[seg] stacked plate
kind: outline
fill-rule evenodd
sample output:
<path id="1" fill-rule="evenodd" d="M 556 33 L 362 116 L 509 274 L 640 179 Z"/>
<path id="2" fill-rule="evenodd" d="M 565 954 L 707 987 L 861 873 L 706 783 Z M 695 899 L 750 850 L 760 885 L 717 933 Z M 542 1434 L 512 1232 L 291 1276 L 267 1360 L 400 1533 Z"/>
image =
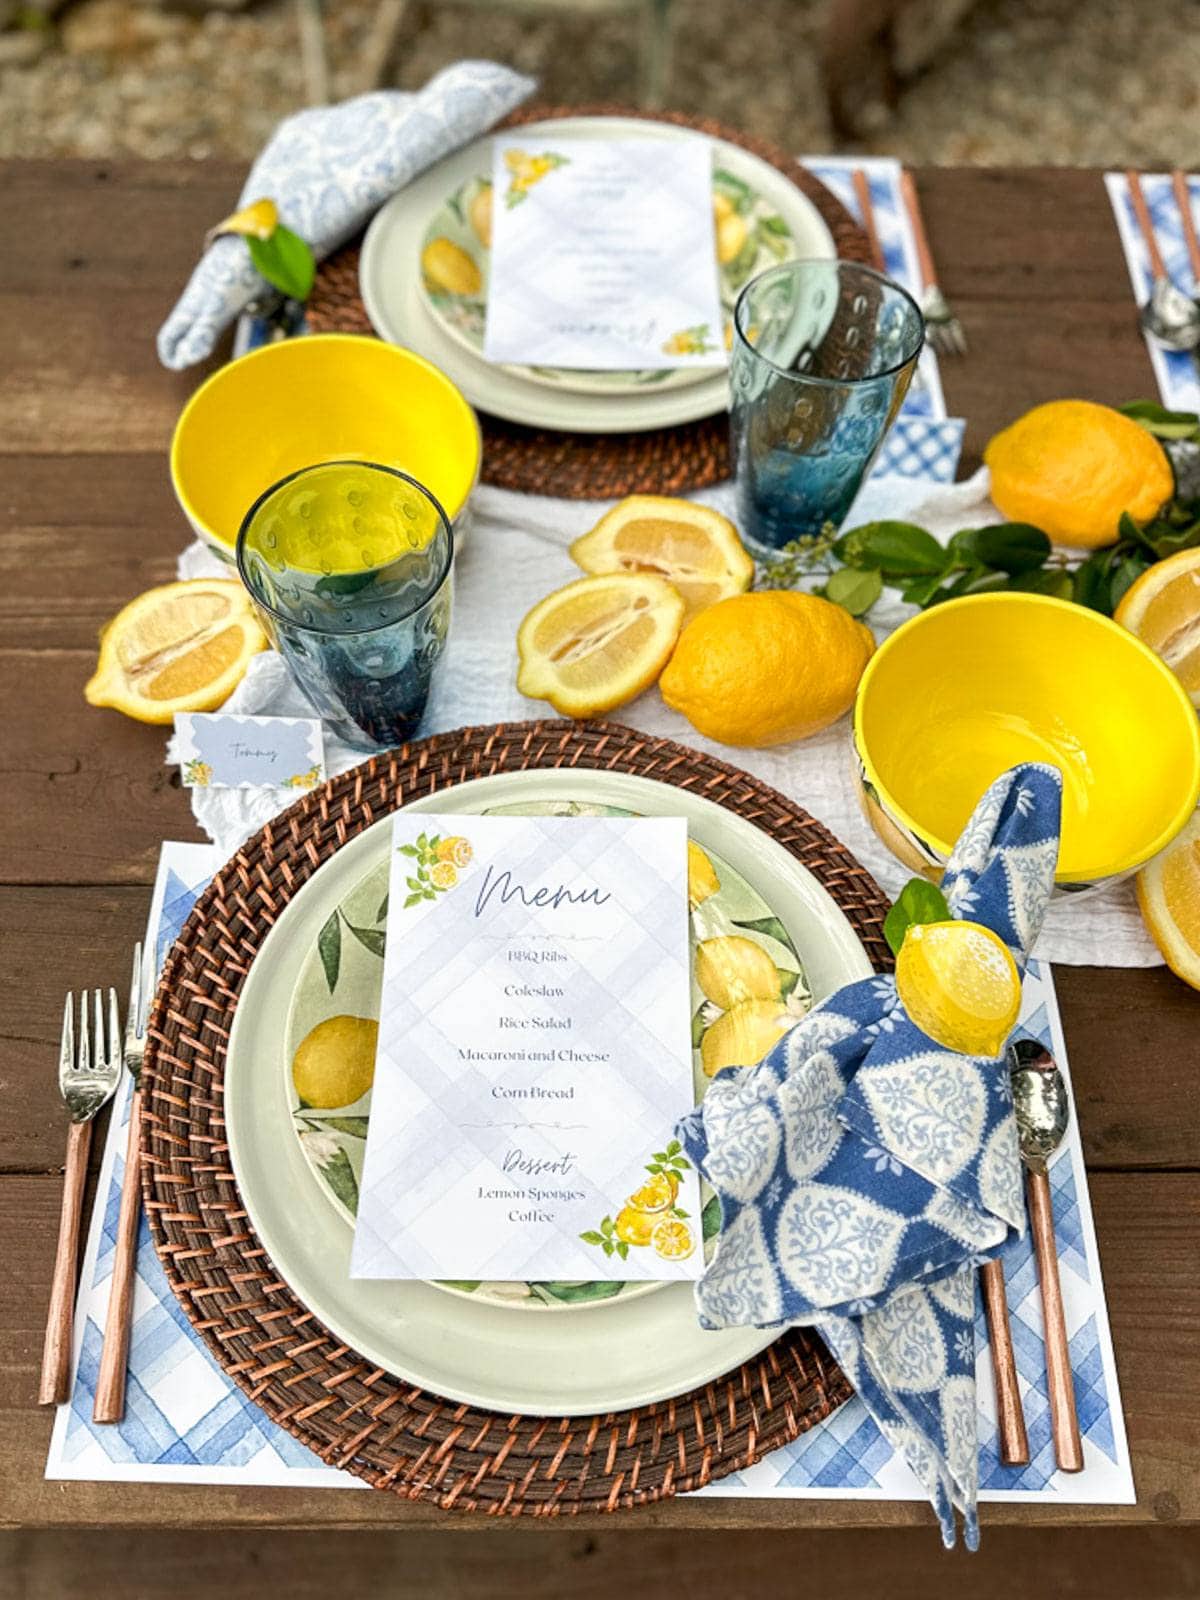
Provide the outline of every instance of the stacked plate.
<path id="1" fill-rule="evenodd" d="M 342 845 L 287 902 L 255 955 L 238 997 L 224 1071 L 224 1121 L 241 1202 L 280 1279 L 333 1334 L 379 1369 L 440 1396 L 503 1413 L 561 1417 L 608 1413 L 681 1395 L 732 1371 L 771 1343 L 777 1332 L 748 1329 L 714 1333 L 699 1329 L 690 1285 L 532 1284 L 440 1284 L 351 1280 L 349 1266 L 361 1155 L 370 1113 L 369 1089 L 346 1103 L 313 1106 L 299 1100 L 291 1072 L 296 1048 L 312 1029 L 336 1017 L 367 1022 L 378 1016 L 390 823 L 386 816 Z M 720 888 L 704 904 L 704 935 L 731 928 L 766 949 L 798 1005 L 870 972 L 871 963 L 847 916 L 796 857 L 753 823 L 691 792 L 632 774 L 575 769 L 510 771 L 448 787 L 411 805 L 414 811 L 562 813 L 605 811 L 687 817 L 690 836 L 711 859 Z M 697 1093 L 703 1093 L 703 1033 L 717 1018 L 696 1005 Z M 352 1087 L 322 1096 L 344 1101 Z"/>
<path id="2" fill-rule="evenodd" d="M 621 373 L 494 365 L 483 356 L 491 230 L 491 138 L 481 139 L 431 168 L 378 212 L 363 241 L 359 286 L 371 324 L 382 338 L 414 349 L 444 370 L 475 406 L 508 421 L 546 429 L 586 433 L 637 432 L 681 425 L 725 411 L 729 396 L 725 369 L 669 369 Z M 624 117 L 570 117 L 522 125 L 522 138 L 703 140 L 712 150 L 715 230 L 727 345 L 733 307 L 742 286 L 768 264 L 797 257 L 832 259 L 836 253 L 832 235 L 814 204 L 774 166 L 734 144 L 668 123 Z"/>

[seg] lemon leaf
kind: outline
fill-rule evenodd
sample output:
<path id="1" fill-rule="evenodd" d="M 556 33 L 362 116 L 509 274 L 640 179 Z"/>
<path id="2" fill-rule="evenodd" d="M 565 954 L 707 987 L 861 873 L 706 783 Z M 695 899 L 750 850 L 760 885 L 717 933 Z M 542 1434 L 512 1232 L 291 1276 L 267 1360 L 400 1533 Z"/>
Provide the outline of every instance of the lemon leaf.
<path id="1" fill-rule="evenodd" d="M 386 943 L 386 934 L 380 929 L 357 927 L 347 922 L 347 926 L 352 935 L 373 955 L 382 958 L 384 954 Z"/>
<path id="2" fill-rule="evenodd" d="M 1051 553 L 1051 541 L 1041 529 L 1027 523 L 1002 523 L 963 531 L 955 534 L 950 542 L 950 549 L 966 556 L 969 561 L 1012 574 L 1039 568 Z"/>
<path id="3" fill-rule="evenodd" d="M 701 1229 L 702 1239 L 706 1242 L 718 1234 L 721 1226 L 721 1204 L 719 1195 L 713 1194 L 703 1208 L 701 1215 Z"/>
<path id="4" fill-rule="evenodd" d="M 1192 412 L 1170 410 L 1152 401 L 1140 400 L 1130 402 L 1117 408 L 1120 412 L 1138 423 L 1156 438 L 1200 440 L 1200 416 Z"/>
<path id="5" fill-rule="evenodd" d="M 311 291 L 315 276 L 315 261 L 309 244 L 281 223 L 267 239 L 251 236 L 247 241 L 253 265 L 265 279 L 290 299 L 305 301 Z"/>
<path id="6" fill-rule="evenodd" d="M 883 520 L 861 525 L 836 540 L 833 546 L 834 554 L 849 566 L 878 569 L 886 577 L 908 578 L 945 571 L 952 558 L 947 550 L 926 530 L 917 525 L 895 520 Z"/>
<path id="7" fill-rule="evenodd" d="M 329 992 L 333 993 L 336 987 L 340 969 L 341 939 L 339 913 L 335 910 L 322 927 L 318 935 L 318 951 Z"/>
<path id="8" fill-rule="evenodd" d="M 855 618 L 864 615 L 879 598 L 882 591 L 883 581 L 881 572 L 877 569 L 861 569 L 850 567 L 844 567 L 832 573 L 824 588 L 825 598 L 841 606 Z"/>
<path id="9" fill-rule="evenodd" d="M 939 923 L 952 920 L 949 905 L 941 889 L 924 878 L 917 877 L 909 880 L 885 917 L 884 933 L 892 953 L 898 955 L 909 927 L 915 924 Z"/>
<path id="10" fill-rule="evenodd" d="M 319 1168 L 320 1174 L 335 1195 L 349 1211 L 356 1214 L 359 1195 L 358 1185 L 348 1157 L 340 1148 L 332 1158 Z"/>

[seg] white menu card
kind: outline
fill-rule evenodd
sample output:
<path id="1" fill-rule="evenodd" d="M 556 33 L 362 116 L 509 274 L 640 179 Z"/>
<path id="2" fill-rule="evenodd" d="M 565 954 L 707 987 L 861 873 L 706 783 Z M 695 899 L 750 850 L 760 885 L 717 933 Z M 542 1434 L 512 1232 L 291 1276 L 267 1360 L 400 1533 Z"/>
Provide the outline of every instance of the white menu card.
<path id="1" fill-rule="evenodd" d="M 519 128 L 494 140 L 492 232 L 484 353 L 490 361 L 601 370 L 721 367 L 726 361 L 716 259 L 710 148 L 703 138 L 590 140 L 525 136 Z"/>
<path id="2" fill-rule="evenodd" d="M 673 1125 L 693 1104 L 685 821 L 677 818 L 445 816 L 400 812 L 393 821 L 388 923 L 375 1080 L 351 1267 L 352 1277 L 475 1280 L 651 1280 L 699 1277 L 703 1269 L 698 1181 L 673 1138 Z"/>

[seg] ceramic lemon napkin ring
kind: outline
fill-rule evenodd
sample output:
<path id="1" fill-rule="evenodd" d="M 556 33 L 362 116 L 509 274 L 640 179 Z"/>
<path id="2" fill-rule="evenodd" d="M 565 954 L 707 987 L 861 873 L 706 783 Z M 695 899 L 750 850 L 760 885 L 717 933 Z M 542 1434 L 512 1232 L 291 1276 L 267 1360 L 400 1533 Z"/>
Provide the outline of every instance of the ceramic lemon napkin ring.
<path id="1" fill-rule="evenodd" d="M 890 975 L 847 984 L 812 1011 L 758 1065 L 719 1076 L 700 1107 L 678 1125 L 685 1152 L 719 1193 L 723 1221 L 717 1251 L 695 1293 L 705 1327 L 810 1325 L 818 1328 L 890 1443 L 904 1456 L 934 1504 L 947 1545 L 955 1541 L 954 1509 L 963 1512 L 967 1545 L 978 1542 L 974 1305 L 974 1268 L 1025 1228 L 1017 1134 L 1004 1055 L 967 1055 L 938 1044 L 912 1020 Z M 1003 945 L 1003 959 L 1022 971 L 1051 893 L 1058 851 L 1062 781 L 1056 768 L 1026 763 L 1005 773 L 984 793 L 952 853 L 944 885 L 955 923 L 970 938 Z"/>

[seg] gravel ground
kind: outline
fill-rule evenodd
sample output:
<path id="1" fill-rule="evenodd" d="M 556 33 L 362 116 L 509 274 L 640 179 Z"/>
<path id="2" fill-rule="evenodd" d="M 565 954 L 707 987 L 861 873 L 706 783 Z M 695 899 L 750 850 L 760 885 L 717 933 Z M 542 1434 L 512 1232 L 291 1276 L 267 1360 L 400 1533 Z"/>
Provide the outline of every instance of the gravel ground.
<path id="1" fill-rule="evenodd" d="M 906 87 L 894 116 L 880 120 L 859 148 L 895 153 L 905 160 L 960 163 L 1200 164 L 1200 29 L 1193 0 L 977 0 L 931 67 Z M 0 67 L 0 156 L 250 157 L 278 119 L 304 102 L 294 18 L 287 0 L 264 0 L 245 12 L 210 11 L 198 16 L 125 0 L 77 0 L 61 17 L 57 38 L 35 61 Z M 675 0 L 675 39 L 668 105 L 718 116 L 797 150 L 836 149 L 818 82 L 814 52 L 824 9 L 821 0 Z M 464 54 L 495 57 L 540 76 L 545 95 L 562 101 L 633 97 L 636 81 L 635 20 L 505 12 L 440 0 L 415 8 L 397 52 L 396 81 L 410 87 Z M 327 34 L 336 95 L 355 92 L 355 71 L 374 10 L 372 0 L 326 0 Z"/>

